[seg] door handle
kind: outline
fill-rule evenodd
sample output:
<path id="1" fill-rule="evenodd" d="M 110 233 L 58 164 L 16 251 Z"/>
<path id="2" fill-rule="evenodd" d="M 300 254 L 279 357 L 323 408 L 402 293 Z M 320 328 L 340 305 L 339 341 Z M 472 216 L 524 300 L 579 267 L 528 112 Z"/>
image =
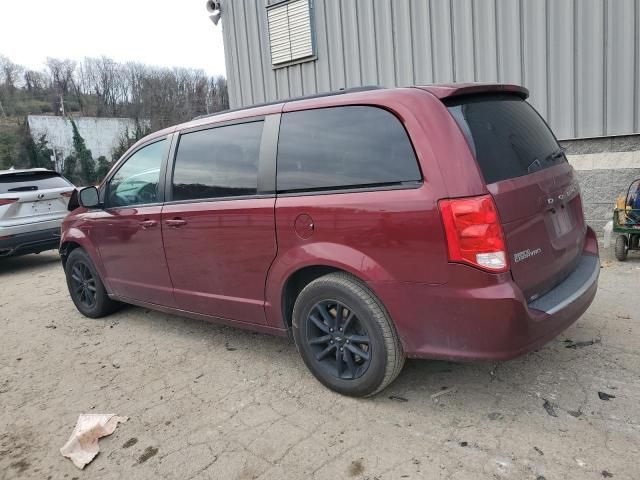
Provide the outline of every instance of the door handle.
<path id="1" fill-rule="evenodd" d="M 170 219 L 165 222 L 167 226 L 175 228 L 178 228 L 187 224 L 187 221 L 183 219 L 177 218 L 173 219 Z"/>
<path id="2" fill-rule="evenodd" d="M 151 228 L 157 225 L 157 221 L 153 220 L 143 220 L 145 221 L 141 221 L 139 224 L 142 229 L 146 229 Z"/>

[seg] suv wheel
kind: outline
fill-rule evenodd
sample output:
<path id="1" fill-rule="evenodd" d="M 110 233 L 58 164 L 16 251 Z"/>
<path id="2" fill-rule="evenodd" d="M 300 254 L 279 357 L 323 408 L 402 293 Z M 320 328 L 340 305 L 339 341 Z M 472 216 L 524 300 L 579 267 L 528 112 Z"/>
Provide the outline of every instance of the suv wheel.
<path id="1" fill-rule="evenodd" d="M 114 311 L 118 308 L 119 303 L 110 299 L 98 274 L 93 263 L 84 250 L 79 248 L 72 251 L 68 256 L 65 267 L 65 272 L 68 289 L 71 297 L 77 309 L 84 315 L 91 318 L 97 318 L 105 316 Z"/>
<path id="2" fill-rule="evenodd" d="M 317 379 L 327 387 L 341 394 L 359 397 L 374 395 L 390 384 L 400 372 L 404 363 L 404 356 L 400 342 L 394 327 L 385 309 L 375 295 L 360 281 L 347 273 L 332 273 L 314 280 L 305 287 L 296 300 L 293 312 L 293 333 L 297 347 L 306 365 Z"/>

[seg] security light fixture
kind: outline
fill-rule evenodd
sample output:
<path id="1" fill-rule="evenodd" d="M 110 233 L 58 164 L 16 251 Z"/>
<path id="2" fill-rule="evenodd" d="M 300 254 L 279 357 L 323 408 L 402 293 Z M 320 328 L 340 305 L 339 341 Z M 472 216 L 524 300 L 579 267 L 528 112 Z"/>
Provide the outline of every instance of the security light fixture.
<path id="1" fill-rule="evenodd" d="M 220 20 L 221 16 L 221 5 L 220 1 L 211 0 L 207 0 L 206 5 L 207 10 L 210 14 L 209 18 L 211 19 L 213 23 L 217 26 Z"/>

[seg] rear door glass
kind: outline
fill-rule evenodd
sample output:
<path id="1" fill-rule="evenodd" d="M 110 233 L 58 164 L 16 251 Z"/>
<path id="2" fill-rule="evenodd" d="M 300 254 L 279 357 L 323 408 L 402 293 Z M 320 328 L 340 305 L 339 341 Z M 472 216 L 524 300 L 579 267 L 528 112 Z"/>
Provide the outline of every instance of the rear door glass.
<path id="1" fill-rule="evenodd" d="M 447 103 L 447 107 L 464 134 L 476 158 L 487 184 L 526 175 L 567 161 L 565 156 L 555 137 L 547 125 L 534 108 L 521 98 L 513 95 L 483 95 L 453 100 Z"/>
<path id="2" fill-rule="evenodd" d="M 257 193 L 260 145 L 264 121 L 246 123 L 224 126 L 182 134 L 179 141 L 173 175 L 173 200 L 178 201 L 254 195 Z"/>
<path id="3" fill-rule="evenodd" d="M 279 192 L 293 192 L 309 190 L 327 190 L 356 187 L 394 185 L 409 182 L 413 183 L 421 181 L 421 175 L 412 145 L 402 123 L 391 113 L 378 107 L 360 106 L 346 106 L 285 113 L 282 118 L 279 137 L 277 160 L 277 188 Z"/>
<path id="4" fill-rule="evenodd" d="M 55 173 L 41 172 L 26 172 L 24 173 L 17 173 L 4 175 L 0 175 L 0 194 L 18 192 L 43 190 L 59 188 L 71 187 L 71 185 L 67 180 Z"/>

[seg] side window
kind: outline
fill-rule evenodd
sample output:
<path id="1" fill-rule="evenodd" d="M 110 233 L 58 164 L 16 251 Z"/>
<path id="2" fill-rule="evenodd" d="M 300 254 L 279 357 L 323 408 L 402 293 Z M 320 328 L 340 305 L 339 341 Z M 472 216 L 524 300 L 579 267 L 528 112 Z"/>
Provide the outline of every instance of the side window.
<path id="1" fill-rule="evenodd" d="M 110 180 L 108 185 L 107 192 L 108 197 L 107 202 L 107 207 L 117 207 L 155 203 L 159 201 L 158 190 L 161 166 L 166 152 L 166 140 L 162 140 L 141 148 L 129 157 Z"/>
<path id="2" fill-rule="evenodd" d="M 257 194 L 259 153 L 263 126 L 263 121 L 218 127 L 184 134 L 180 136 L 173 175 L 173 200 L 191 200 L 250 195 Z"/>
<path id="3" fill-rule="evenodd" d="M 346 106 L 287 113 L 282 116 L 277 155 L 277 188 L 279 192 L 329 189 L 396 184 L 421 180 L 421 175 L 413 149 L 405 129 L 394 115 L 380 108 L 363 106 Z"/>

